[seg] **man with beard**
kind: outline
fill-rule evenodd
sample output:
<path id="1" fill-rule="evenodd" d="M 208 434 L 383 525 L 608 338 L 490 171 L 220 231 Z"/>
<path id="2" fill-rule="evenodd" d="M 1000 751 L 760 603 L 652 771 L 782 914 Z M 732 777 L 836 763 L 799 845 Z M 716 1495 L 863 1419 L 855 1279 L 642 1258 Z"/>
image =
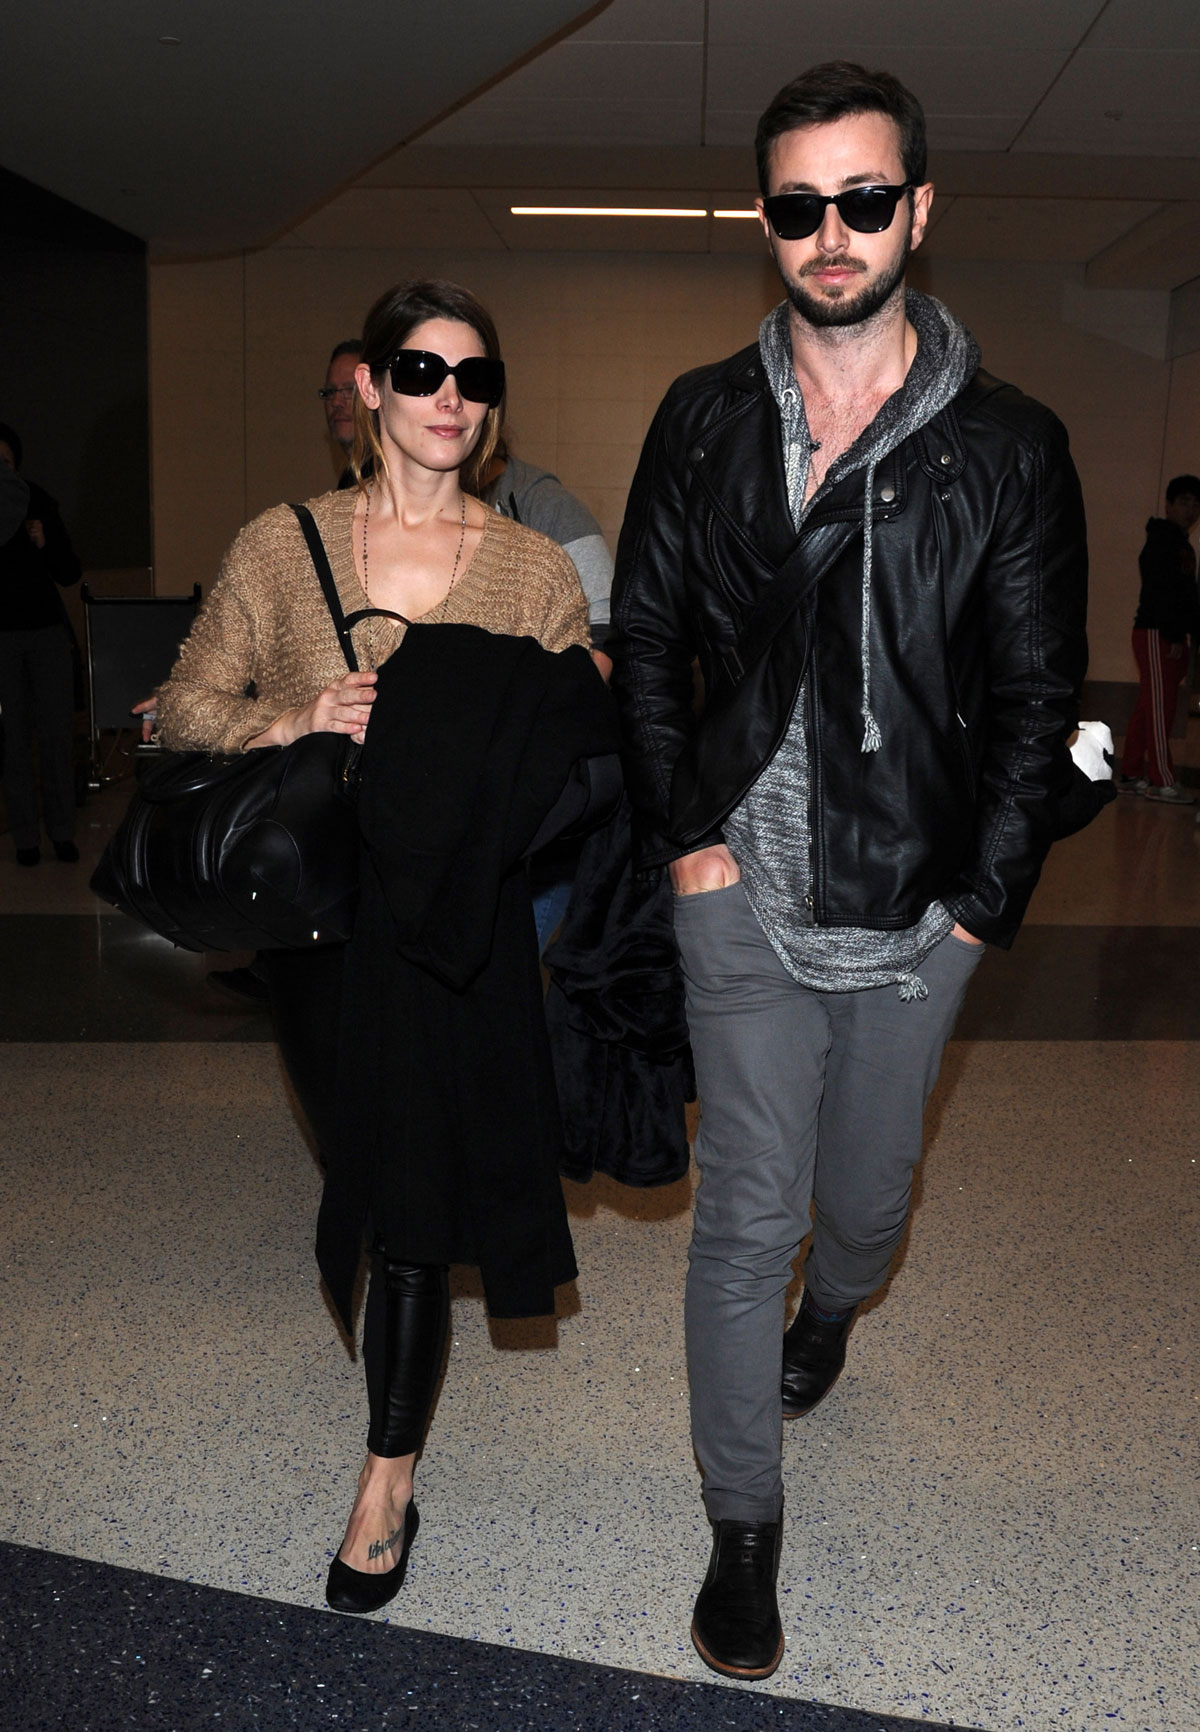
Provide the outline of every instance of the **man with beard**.
<path id="1" fill-rule="evenodd" d="M 1085 662 L 1086 544 L 1080 492 L 1063 428 L 1047 410 L 982 371 L 974 339 L 940 302 L 904 289 L 905 262 L 926 231 L 933 189 L 925 177 L 924 117 L 916 99 L 892 76 L 837 62 L 813 68 L 779 93 L 758 124 L 759 215 L 788 298 L 764 319 L 755 346 L 676 381 L 652 425 L 630 496 L 613 597 L 615 673 L 641 868 L 669 867 L 702 1113 L 686 1316 L 693 1438 L 715 1541 L 691 1629 L 700 1656 L 719 1673 L 768 1677 L 785 1650 L 775 1591 L 782 1536 L 781 1420 L 810 1412 L 839 1376 L 856 1308 L 882 1285 L 904 1228 L 926 1101 L 969 979 L 988 944 L 1009 946 L 1077 785 L 1068 749 Z M 785 1294 L 813 1209 L 801 1308 L 784 1336 Z M 693 658 L 703 675 L 704 704 L 693 703 Z"/>

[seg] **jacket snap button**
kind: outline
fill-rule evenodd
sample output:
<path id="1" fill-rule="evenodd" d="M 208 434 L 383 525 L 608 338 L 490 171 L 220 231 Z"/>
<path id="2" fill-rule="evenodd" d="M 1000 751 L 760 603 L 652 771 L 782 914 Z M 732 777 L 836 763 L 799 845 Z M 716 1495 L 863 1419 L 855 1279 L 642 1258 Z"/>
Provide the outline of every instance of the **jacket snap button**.
<path id="1" fill-rule="evenodd" d="M 700 445 L 693 447 L 689 455 L 691 461 L 697 462 L 703 459 L 704 455 L 704 449 Z"/>
<path id="2" fill-rule="evenodd" d="M 941 465 L 948 466 L 953 462 L 952 454 L 948 452 L 941 453 L 940 459 Z"/>
<path id="3" fill-rule="evenodd" d="M 888 486 L 881 488 L 879 497 L 883 503 L 890 503 L 895 499 L 896 491 L 894 487 Z"/>

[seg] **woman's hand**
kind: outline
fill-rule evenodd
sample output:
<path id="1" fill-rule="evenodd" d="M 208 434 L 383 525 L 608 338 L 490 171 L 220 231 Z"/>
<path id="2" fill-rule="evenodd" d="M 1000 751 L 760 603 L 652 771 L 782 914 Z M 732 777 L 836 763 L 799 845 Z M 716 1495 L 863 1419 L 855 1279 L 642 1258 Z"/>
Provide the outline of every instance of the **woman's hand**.
<path id="1" fill-rule="evenodd" d="M 323 732 L 349 734 L 357 744 L 362 744 L 375 695 L 376 671 L 360 671 L 347 674 L 323 690 L 307 706 L 283 712 L 269 728 L 246 742 L 247 749 L 270 745 L 288 745 L 305 734 Z"/>
<path id="2" fill-rule="evenodd" d="M 132 706 L 130 714 L 141 718 L 140 729 L 142 742 L 148 744 L 152 742 L 157 718 L 157 693 Z"/>
<path id="3" fill-rule="evenodd" d="M 681 857 L 671 863 L 669 869 L 672 886 L 675 894 L 682 896 L 692 895 L 725 888 L 739 882 L 741 874 L 737 863 L 725 844 L 716 844 Z"/>

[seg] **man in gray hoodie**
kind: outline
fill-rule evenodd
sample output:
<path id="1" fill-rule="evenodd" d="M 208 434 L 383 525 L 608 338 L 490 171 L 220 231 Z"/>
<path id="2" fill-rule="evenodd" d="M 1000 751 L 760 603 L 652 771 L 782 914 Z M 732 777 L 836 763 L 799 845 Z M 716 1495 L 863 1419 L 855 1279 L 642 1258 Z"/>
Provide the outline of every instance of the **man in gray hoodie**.
<path id="1" fill-rule="evenodd" d="M 924 119 L 918 101 L 890 75 L 841 62 L 815 67 L 781 91 L 758 124 L 759 216 L 786 291 L 752 349 L 675 382 L 654 421 L 630 495 L 613 593 L 614 690 L 622 716 L 639 866 L 669 868 L 702 1115 L 686 1316 L 693 1435 L 714 1542 L 691 1633 L 705 1663 L 735 1678 L 768 1677 L 785 1651 L 775 1589 L 782 1537 L 781 1420 L 810 1412 L 839 1376 L 856 1307 L 882 1284 L 904 1229 L 925 1104 L 968 982 L 988 943 L 1011 944 L 1051 840 L 1065 832 L 1076 780 L 1068 749 L 1085 662 L 1086 547 L 1080 492 L 1062 427 L 1048 411 L 980 371 L 976 342 L 940 302 L 905 289 L 906 260 L 924 236 L 934 188 L 925 179 Z M 779 1347 L 793 1259 L 811 1224 L 802 1306 Z M 703 676 L 702 713 L 693 706 L 692 658 Z"/>

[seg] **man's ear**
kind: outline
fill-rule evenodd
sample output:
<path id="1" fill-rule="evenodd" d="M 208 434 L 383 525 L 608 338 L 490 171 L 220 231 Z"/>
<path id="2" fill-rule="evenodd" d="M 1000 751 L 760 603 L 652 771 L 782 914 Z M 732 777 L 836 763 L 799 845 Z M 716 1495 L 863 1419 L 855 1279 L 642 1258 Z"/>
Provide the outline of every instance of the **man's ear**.
<path id="1" fill-rule="evenodd" d="M 914 249 L 920 245 L 927 227 L 934 190 L 933 182 L 926 182 L 912 190 L 912 228 L 911 245 Z"/>

